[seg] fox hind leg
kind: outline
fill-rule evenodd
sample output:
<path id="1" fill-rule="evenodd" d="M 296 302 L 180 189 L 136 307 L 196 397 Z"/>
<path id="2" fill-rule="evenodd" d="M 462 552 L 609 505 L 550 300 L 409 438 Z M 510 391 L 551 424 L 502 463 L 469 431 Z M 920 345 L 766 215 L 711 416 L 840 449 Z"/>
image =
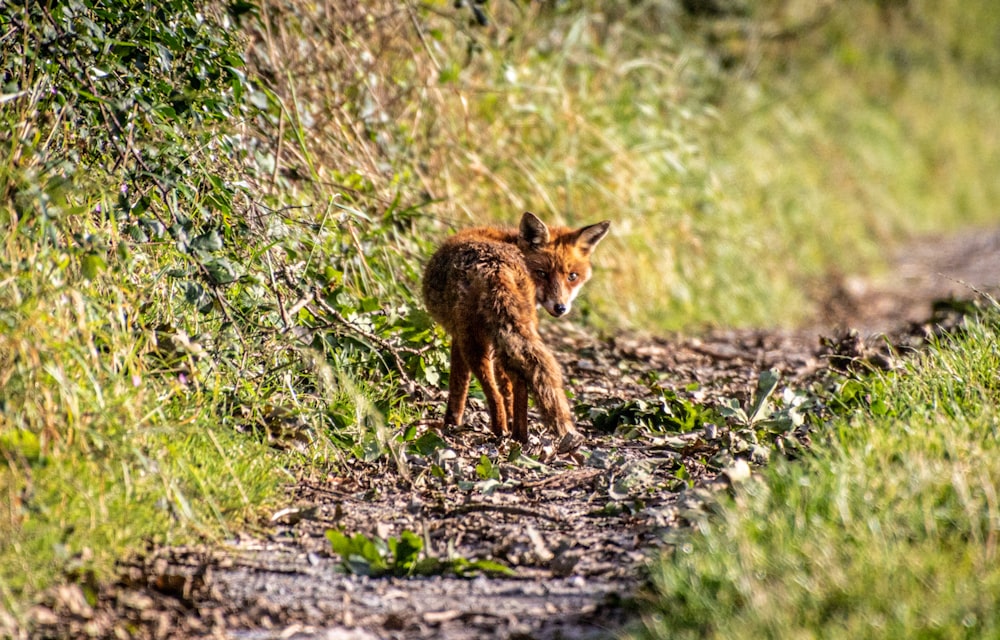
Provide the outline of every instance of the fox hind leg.
<path id="1" fill-rule="evenodd" d="M 448 403 L 444 421 L 446 426 L 457 426 L 461 424 L 465 408 L 471 376 L 471 372 L 464 355 L 456 340 L 452 345 L 450 361 L 449 388 Z"/>
<path id="2" fill-rule="evenodd" d="M 503 342 L 505 366 L 508 372 L 515 380 L 520 377 L 533 394 L 544 423 L 560 437 L 577 434 L 564 390 L 561 373 L 558 363 L 535 331 L 518 334 L 509 334 Z M 515 381 L 515 402 L 514 421 L 520 420 L 518 394 L 518 385 Z M 515 434 L 521 426 L 518 422 L 515 427 Z"/>
<path id="3" fill-rule="evenodd" d="M 517 373 L 511 373 L 511 379 L 513 390 L 512 424 L 513 438 L 517 441 L 523 444 L 528 442 L 528 422 L 527 418 L 528 398 L 528 389 L 527 382 L 521 374 Z"/>
<path id="4" fill-rule="evenodd" d="M 494 374 L 493 358 L 483 345 L 470 341 L 463 345 L 462 353 L 472 373 L 479 381 L 487 401 L 490 418 L 491 431 L 500 438 L 507 431 L 507 402 L 502 395 Z"/>
<path id="5" fill-rule="evenodd" d="M 511 421 L 515 419 L 514 397 L 515 381 L 504 366 L 495 352 L 492 361 L 494 376 L 503 399 L 507 422 L 503 427 L 506 432 L 511 426 Z"/>

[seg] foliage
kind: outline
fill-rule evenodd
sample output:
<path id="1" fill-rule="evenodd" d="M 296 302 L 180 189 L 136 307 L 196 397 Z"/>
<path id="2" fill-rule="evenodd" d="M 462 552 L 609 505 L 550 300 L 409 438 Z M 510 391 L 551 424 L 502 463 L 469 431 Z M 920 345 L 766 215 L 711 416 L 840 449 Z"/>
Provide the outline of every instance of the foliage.
<path id="1" fill-rule="evenodd" d="M 680 396 L 675 391 L 665 388 L 657 388 L 658 399 L 645 399 L 641 398 L 625 401 L 609 408 L 601 409 L 588 408 L 589 417 L 596 429 L 607 432 L 614 432 L 624 429 L 647 428 L 654 433 L 663 432 L 688 432 L 702 427 L 707 423 L 718 420 L 719 415 L 712 410 Z"/>
<path id="2" fill-rule="evenodd" d="M 281 120 L 290 110 L 260 77 L 252 78 L 244 64 L 246 34 L 264 32 L 252 5 L 178 1 L 148 5 L 81 1 L 4 5 L 0 20 L 6 38 L 0 60 L 4 86 L 0 118 L 15 135 L 3 139 L 6 162 L 1 168 L 0 330 L 0 485 L 4 507 L 0 515 L 0 599 L 15 612 L 60 575 L 92 572 L 106 578 L 116 558 L 144 544 L 218 536 L 256 516 L 300 464 L 332 465 L 342 456 L 377 457 L 391 452 L 394 440 L 388 430 L 412 411 L 400 403 L 403 392 L 437 376 L 440 341 L 414 300 L 415 256 L 422 245 L 410 234 L 417 209 L 401 191 L 404 178 L 392 179 L 381 192 L 356 181 L 340 190 L 309 181 L 308 191 L 280 194 L 281 150 L 303 133 Z M 366 79 L 350 78 L 361 89 Z"/>
<path id="3" fill-rule="evenodd" d="M 779 395 L 775 396 L 781 377 L 777 370 L 762 371 L 757 381 L 757 391 L 746 408 L 740 406 L 740 402 L 733 398 L 725 398 L 718 410 L 734 427 L 751 431 L 761 434 L 784 434 L 792 432 L 804 426 L 810 416 L 815 416 L 825 403 L 811 390 L 793 390 L 786 387 Z"/>
<path id="4" fill-rule="evenodd" d="M 7 35 L 0 63 L 4 86 L 7 122 L 17 134 L 6 140 L 8 157 L 30 168 L 35 181 L 58 180 L 74 189 L 106 190 L 108 197 L 97 212 L 129 228 L 133 237 L 163 237 L 168 233 L 175 239 L 193 225 L 208 223 L 231 232 L 235 193 L 240 189 L 228 183 L 227 167 L 216 159 L 248 152 L 237 136 L 225 135 L 219 125 L 230 119 L 249 116 L 241 97 L 252 88 L 245 78 L 238 34 L 230 16 L 208 3 L 177 0 L 150 5 L 135 2 L 115 3 L 78 0 L 70 2 L 7 3 L 0 19 L 0 27 Z"/>
<path id="5" fill-rule="evenodd" d="M 399 537 L 390 536 L 387 541 L 375 536 L 369 537 L 360 533 L 350 536 L 340 531 L 331 529 L 325 533 L 331 544 L 332 550 L 340 556 L 345 570 L 354 574 L 370 576 L 392 575 L 396 576 L 437 575 L 448 573 L 464 577 L 472 577 L 483 574 L 490 575 L 513 575 L 513 570 L 493 560 L 470 560 L 458 557 L 445 560 L 423 554 L 424 540 L 412 531 L 404 530 Z"/>
<path id="6" fill-rule="evenodd" d="M 642 637 L 757 637 L 761 635 L 842 637 L 991 636 L 1000 628 L 995 586 L 1000 578 L 993 560 L 996 523 L 995 487 L 1000 479 L 996 453 L 996 401 L 1000 355 L 995 347 L 1000 324 L 995 313 L 957 338 L 948 338 L 908 365 L 902 375 L 874 375 L 859 382 L 869 402 L 836 419 L 830 428 L 832 443 L 796 464 L 778 462 L 766 470 L 761 481 L 745 484 L 717 515 L 700 523 L 696 535 L 673 548 L 652 571 L 657 593 L 646 618 Z"/>

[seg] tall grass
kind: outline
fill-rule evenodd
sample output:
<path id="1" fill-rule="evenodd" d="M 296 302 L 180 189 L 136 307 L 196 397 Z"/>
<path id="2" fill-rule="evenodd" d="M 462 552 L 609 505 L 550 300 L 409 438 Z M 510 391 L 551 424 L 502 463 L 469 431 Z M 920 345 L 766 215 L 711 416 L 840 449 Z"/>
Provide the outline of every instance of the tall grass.
<path id="1" fill-rule="evenodd" d="M 443 44 L 476 45 L 470 62 L 427 93 L 443 143 L 426 151 L 434 193 L 444 201 L 433 209 L 457 224 L 512 219 L 522 208 L 575 223 L 610 216 L 614 231 L 598 259 L 602 270 L 587 291 L 596 324 L 667 329 L 705 325 L 790 325 L 810 319 L 828 273 L 875 269 L 893 244 L 914 234 L 996 223 L 997 181 L 990 179 L 1000 161 L 1000 141 L 991 125 L 998 96 L 991 50 L 1000 19 L 981 2 L 971 8 L 913 3 L 898 11 L 863 2 L 836 3 L 827 15 L 821 3 L 756 2 L 749 17 L 691 23 L 679 10 L 653 1 L 619 7 L 585 3 L 555 12 L 539 6 L 522 14 L 497 10 L 495 32 L 444 31 Z M 971 12 L 978 17 L 969 39 L 956 38 Z"/>
<path id="2" fill-rule="evenodd" d="M 191 324 L 186 349 L 174 341 L 185 328 L 154 330 L 147 322 L 151 308 L 170 304 L 152 266 L 133 256 L 112 254 L 105 273 L 94 273 L 94 254 L 73 251 L 61 239 L 74 227 L 79 238 L 87 232 L 86 223 L 61 228 L 58 220 L 44 220 L 5 207 L 0 212 L 5 238 L 0 255 L 0 383 L 0 465 L 0 596 L 7 606 L 40 589 L 67 571 L 106 575 L 125 551 L 149 542 L 180 542 L 201 535 L 215 536 L 252 517 L 272 499 L 284 478 L 279 456 L 262 441 L 234 434 L 232 418 L 218 413 L 224 396 L 231 388 L 227 380 L 195 361 L 208 356 Z M 91 210 L 95 203 L 82 203 L 80 211 Z"/>
<path id="3" fill-rule="evenodd" d="M 315 180 L 280 180 L 279 186 L 321 200 L 331 185 L 348 208 L 401 197 L 411 208 L 441 221 L 439 225 L 414 224 L 407 231 L 430 240 L 456 226 L 514 221 L 525 208 L 571 225 L 611 217 L 614 231 L 597 258 L 600 275 L 588 286 L 582 312 L 593 325 L 673 329 L 715 325 L 793 325 L 813 320 L 833 275 L 879 269 L 892 246 L 917 234 L 995 223 L 1000 140 L 990 125 L 999 95 L 992 47 L 1000 20 L 984 3 L 811 3 L 792 0 L 752 3 L 748 12 L 719 19 L 691 19 L 675 4 L 650 0 L 624 5 L 584 2 L 547 5 L 491 4 L 488 29 L 470 25 L 468 9 L 374 4 L 363 17 L 353 8 L 330 2 L 315 12 L 297 5 L 264 5 L 270 26 L 258 35 L 250 57 L 286 105 L 287 127 L 296 127 L 300 144 L 283 146 L 279 165 Z M 407 247 L 406 258 L 419 260 L 422 249 Z M 404 285 L 411 290 L 419 272 L 410 270 Z"/>
<path id="4" fill-rule="evenodd" d="M 1000 630 L 1000 575 L 996 561 L 1000 517 L 997 395 L 1000 391 L 997 317 L 995 313 L 984 322 L 970 324 L 966 334 L 947 340 L 908 364 L 903 372 L 848 384 L 850 398 L 865 398 L 865 406 L 832 424 L 831 440 L 804 462 L 775 464 L 701 525 L 691 540 L 665 555 L 652 572 L 657 591 L 639 637 L 816 637 L 839 638 L 898 637 L 994 637 Z"/>

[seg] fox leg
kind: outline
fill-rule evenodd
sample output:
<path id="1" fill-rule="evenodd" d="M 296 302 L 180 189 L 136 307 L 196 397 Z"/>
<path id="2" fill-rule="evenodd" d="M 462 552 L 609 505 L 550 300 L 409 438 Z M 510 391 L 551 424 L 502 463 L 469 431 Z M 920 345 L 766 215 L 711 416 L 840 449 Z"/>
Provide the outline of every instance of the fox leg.
<path id="1" fill-rule="evenodd" d="M 511 373 L 513 392 L 512 423 L 513 438 L 517 441 L 523 443 L 528 443 L 528 423 L 527 419 L 528 397 L 528 390 L 527 383 L 523 376 L 518 373 Z"/>
<path id="2" fill-rule="evenodd" d="M 563 388 L 561 372 L 558 363 L 548 350 L 542 344 L 539 339 L 536 354 L 538 358 L 538 366 L 529 378 L 539 407 L 546 425 L 555 428 L 558 438 L 556 453 L 565 454 L 575 452 L 585 441 L 583 436 L 575 427 Z"/>
<path id="3" fill-rule="evenodd" d="M 534 355 L 537 359 L 534 369 L 529 372 L 529 379 L 545 423 L 556 430 L 557 435 L 563 436 L 570 432 L 575 430 L 568 403 L 563 387 L 561 372 L 555 359 L 539 341 Z"/>
<path id="4" fill-rule="evenodd" d="M 448 403 L 444 421 L 445 425 L 452 426 L 460 425 L 464 412 L 471 376 L 471 372 L 457 341 L 453 341 L 451 348 Z"/>
<path id="5" fill-rule="evenodd" d="M 497 384 L 494 374 L 493 358 L 481 344 L 467 343 L 463 349 L 463 354 L 469 367 L 480 383 L 487 401 L 490 418 L 490 424 L 492 432 L 499 437 L 505 433 L 507 426 L 506 403 Z"/>
<path id="6" fill-rule="evenodd" d="M 506 416 L 508 423 L 515 419 L 514 404 L 514 384 L 511 377 L 498 356 L 495 353 L 492 362 L 494 376 L 503 399 Z M 504 431 L 509 430 L 510 424 L 504 424 Z"/>
<path id="7" fill-rule="evenodd" d="M 524 378 L 534 395 L 545 425 L 554 431 L 566 444 L 560 444 L 561 450 L 582 444 L 582 438 L 575 428 L 563 386 L 561 371 L 556 360 L 545 346 L 537 332 L 527 332 L 519 334 L 507 334 L 502 342 L 504 352 L 503 357 L 511 376 Z M 518 414 L 517 385 L 515 382 L 515 421 L 520 419 Z M 515 434 L 520 426 L 516 425 Z"/>

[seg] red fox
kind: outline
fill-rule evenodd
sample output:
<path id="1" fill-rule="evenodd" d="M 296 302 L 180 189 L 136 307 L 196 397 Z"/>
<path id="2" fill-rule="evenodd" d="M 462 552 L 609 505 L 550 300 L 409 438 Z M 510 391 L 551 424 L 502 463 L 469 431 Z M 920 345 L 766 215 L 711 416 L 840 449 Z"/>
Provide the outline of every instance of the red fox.
<path id="1" fill-rule="evenodd" d="M 583 440 L 573 423 L 558 363 L 539 337 L 536 305 L 541 305 L 552 317 L 565 316 L 582 286 L 591 276 L 590 255 L 609 230 L 610 220 L 576 229 L 548 227 L 532 213 L 525 212 L 517 229 L 486 227 L 466 229 L 447 239 L 427 263 L 422 290 L 427 309 L 452 337 L 449 394 L 444 425 L 459 425 L 463 417 L 471 374 L 479 380 L 487 400 L 492 432 L 499 437 L 512 428 L 514 440 L 527 443 L 527 394 L 530 386 L 546 426 L 559 436 L 558 452 L 565 453 L 577 449 Z"/>

